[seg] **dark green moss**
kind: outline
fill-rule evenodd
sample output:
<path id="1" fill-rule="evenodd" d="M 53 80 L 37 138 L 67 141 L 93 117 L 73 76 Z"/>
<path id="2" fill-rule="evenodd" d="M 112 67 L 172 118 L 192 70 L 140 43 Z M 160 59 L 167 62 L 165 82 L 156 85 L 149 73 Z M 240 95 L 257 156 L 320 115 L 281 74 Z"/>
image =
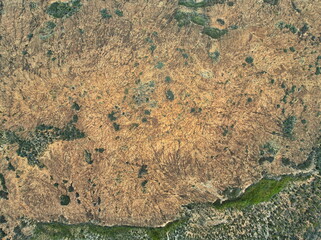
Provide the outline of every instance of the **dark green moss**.
<path id="1" fill-rule="evenodd" d="M 214 39 L 218 39 L 222 37 L 224 35 L 228 33 L 228 30 L 224 29 L 221 29 L 223 30 L 217 28 L 211 27 L 205 27 L 203 30 L 203 34 L 205 34 L 209 36 Z"/>

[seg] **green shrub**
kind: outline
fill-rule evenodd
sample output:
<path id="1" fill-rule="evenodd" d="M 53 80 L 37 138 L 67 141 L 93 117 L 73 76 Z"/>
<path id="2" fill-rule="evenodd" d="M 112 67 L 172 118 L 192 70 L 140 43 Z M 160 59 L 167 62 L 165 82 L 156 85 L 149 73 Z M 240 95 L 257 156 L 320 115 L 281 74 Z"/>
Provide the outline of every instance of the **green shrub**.
<path id="1" fill-rule="evenodd" d="M 166 94 L 166 98 L 171 101 L 175 100 L 174 99 L 174 94 L 171 90 L 167 90 L 165 96 Z"/>
<path id="2" fill-rule="evenodd" d="M 263 0 L 265 4 L 266 3 L 272 5 L 277 5 L 279 2 L 279 0 Z"/>
<path id="3" fill-rule="evenodd" d="M 60 18 L 69 17 L 78 12 L 81 6 L 82 6 L 80 0 L 72 0 L 68 2 L 54 2 L 47 8 L 46 13 L 55 18 Z"/>
<path id="4" fill-rule="evenodd" d="M 85 162 L 89 163 L 87 164 L 92 164 L 93 162 L 92 158 L 92 154 L 87 150 L 85 150 L 84 153 Z"/>
<path id="5" fill-rule="evenodd" d="M 120 129 L 120 125 L 114 122 L 113 125 L 115 131 L 119 131 Z"/>
<path id="6" fill-rule="evenodd" d="M 221 25 L 223 25 L 221 26 L 225 25 L 225 21 L 222 19 L 217 19 L 216 21 Z"/>
<path id="7" fill-rule="evenodd" d="M 115 12 L 115 14 L 121 17 L 123 16 L 123 11 L 122 11 L 118 9 L 116 9 Z"/>
<path id="8" fill-rule="evenodd" d="M 164 63 L 160 62 L 158 62 L 155 66 L 155 68 L 160 69 L 162 69 L 164 67 Z"/>
<path id="9" fill-rule="evenodd" d="M 112 15 L 110 15 L 108 10 L 106 8 L 101 10 L 100 11 L 101 17 L 104 19 L 108 19 L 112 18 Z"/>
<path id="10" fill-rule="evenodd" d="M 191 15 L 191 21 L 196 24 L 199 25 L 203 26 L 207 24 L 208 22 L 208 18 L 204 15 L 195 13 Z"/>
<path id="11" fill-rule="evenodd" d="M 216 50 L 217 51 L 211 52 L 209 53 L 209 57 L 215 62 L 217 62 L 218 61 L 220 56 L 220 52 Z"/>
<path id="12" fill-rule="evenodd" d="M 60 198 L 60 204 L 64 206 L 69 205 L 70 201 L 70 197 L 67 195 L 61 195 Z"/>
<path id="13" fill-rule="evenodd" d="M 226 29 L 221 30 L 221 29 L 210 27 L 206 27 L 203 29 L 203 33 L 209 36 L 214 39 L 218 39 L 222 37 L 224 35 L 228 33 L 228 30 Z"/>
<path id="14" fill-rule="evenodd" d="M 254 60 L 251 56 L 247 56 L 249 57 L 246 57 L 245 62 L 249 64 L 252 64 Z"/>

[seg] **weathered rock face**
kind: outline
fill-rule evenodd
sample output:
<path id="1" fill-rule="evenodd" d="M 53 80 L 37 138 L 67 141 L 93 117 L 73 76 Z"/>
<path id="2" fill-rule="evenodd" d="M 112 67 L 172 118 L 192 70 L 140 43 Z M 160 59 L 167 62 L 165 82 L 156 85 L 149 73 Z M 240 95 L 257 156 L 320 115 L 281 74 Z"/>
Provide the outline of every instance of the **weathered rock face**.
<path id="1" fill-rule="evenodd" d="M 1 172 L 5 179 L 7 198 L 0 199 L 0 212 L 13 222 L 22 217 L 42 221 L 93 222 L 105 225 L 159 226 L 177 217 L 183 204 L 213 201 L 225 197 L 223 193 L 226 188 L 243 188 L 258 180 L 265 174 L 279 175 L 309 170 L 314 164 L 312 149 L 319 135 L 320 121 L 320 18 L 321 7 L 313 1 L 296 1 L 295 9 L 288 1 L 248 1 L 230 2 L 156 1 L 56 1 L 0 1 L 0 70 Z M 15 169 L 8 169 L 8 163 Z"/>

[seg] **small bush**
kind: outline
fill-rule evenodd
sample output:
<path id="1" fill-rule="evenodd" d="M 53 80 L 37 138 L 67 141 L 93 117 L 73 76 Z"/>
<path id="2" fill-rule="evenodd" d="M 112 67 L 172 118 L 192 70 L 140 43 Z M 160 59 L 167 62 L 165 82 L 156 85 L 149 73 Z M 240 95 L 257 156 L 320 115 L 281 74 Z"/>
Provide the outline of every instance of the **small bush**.
<path id="1" fill-rule="evenodd" d="M 279 0 L 263 0 L 265 4 L 266 3 L 272 5 L 277 5 L 279 2 Z"/>
<path id="2" fill-rule="evenodd" d="M 220 38 L 224 35 L 228 33 L 228 30 L 224 29 L 223 30 L 216 28 L 210 27 L 206 27 L 203 29 L 203 33 L 209 36 L 214 39 L 218 39 Z"/>
<path id="3" fill-rule="evenodd" d="M 218 61 L 220 56 L 220 52 L 216 50 L 217 51 L 211 52 L 209 53 L 209 57 L 215 62 L 217 62 Z"/>
<path id="4" fill-rule="evenodd" d="M 123 16 L 123 11 L 122 11 L 118 9 L 116 9 L 115 12 L 115 14 L 121 17 Z"/>
<path id="5" fill-rule="evenodd" d="M 174 94 L 171 90 L 167 90 L 166 93 L 166 98 L 171 101 L 175 100 L 174 99 Z"/>
<path id="6" fill-rule="evenodd" d="M 107 9 L 104 9 L 100 10 L 101 17 L 104 19 L 108 19 L 112 18 L 112 15 L 110 15 L 108 10 Z"/>
<path id="7" fill-rule="evenodd" d="M 247 56 L 249 57 L 246 57 L 245 62 L 249 64 L 252 64 L 254 60 L 251 56 Z"/>
<path id="8" fill-rule="evenodd" d="M 61 195 L 60 198 L 60 204 L 64 206 L 69 205 L 70 201 L 70 197 L 67 195 Z"/>

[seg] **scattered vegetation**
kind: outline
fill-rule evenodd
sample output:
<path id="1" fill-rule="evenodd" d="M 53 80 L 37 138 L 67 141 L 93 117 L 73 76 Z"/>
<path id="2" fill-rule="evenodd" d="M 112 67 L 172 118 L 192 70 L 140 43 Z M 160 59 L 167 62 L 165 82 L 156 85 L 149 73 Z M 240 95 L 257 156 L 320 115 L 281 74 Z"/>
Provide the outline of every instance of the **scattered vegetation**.
<path id="1" fill-rule="evenodd" d="M 188 25 L 192 22 L 198 25 L 205 26 L 209 21 L 208 17 L 206 15 L 197 13 L 195 12 L 185 12 L 177 10 L 174 16 L 174 17 L 178 23 L 178 26 L 181 27 Z"/>
<path id="2" fill-rule="evenodd" d="M 214 62 L 218 62 L 220 56 L 220 52 L 216 50 L 217 51 L 211 52 L 210 51 L 209 56 Z"/>
<path id="3" fill-rule="evenodd" d="M 277 22 L 277 27 L 282 30 L 283 29 L 287 29 L 294 34 L 298 32 L 298 30 L 295 26 L 291 24 L 287 24 L 283 22 L 279 22 L 278 24 Z"/>
<path id="4" fill-rule="evenodd" d="M 154 81 L 150 81 L 145 83 L 141 83 L 139 80 L 138 84 L 139 84 L 137 88 L 134 88 L 134 94 L 132 98 L 133 98 L 135 104 L 140 105 L 146 103 L 148 103 L 150 100 L 150 95 L 154 92 L 155 88 L 155 83 Z"/>
<path id="5" fill-rule="evenodd" d="M 187 7 L 196 8 L 211 6 L 217 4 L 221 4 L 225 3 L 225 0 L 205 0 L 201 1 L 189 0 L 179 0 L 179 5 L 182 5 Z"/>
<path id="6" fill-rule="evenodd" d="M 108 19 L 112 18 L 112 16 L 106 8 L 105 8 L 101 10 L 100 11 L 101 17 L 104 19 Z"/>
<path id="7" fill-rule="evenodd" d="M 296 123 L 296 119 L 297 120 L 295 116 L 290 116 L 288 117 L 283 121 L 282 126 L 282 132 L 284 137 L 291 138 L 293 137 L 293 131 Z"/>
<path id="8" fill-rule="evenodd" d="M 59 18 L 70 17 L 74 14 L 79 11 L 79 10 L 82 5 L 80 0 L 72 0 L 68 2 L 54 2 L 47 8 L 46 13 L 55 18 Z"/>
<path id="9" fill-rule="evenodd" d="M 0 143 L 5 144 L 18 144 L 18 148 L 17 152 L 18 156 L 27 158 L 30 165 L 37 165 L 42 168 L 44 166 L 39 162 L 38 158 L 47 147 L 47 146 L 55 141 L 62 140 L 69 141 L 85 137 L 84 133 L 75 127 L 73 121 L 70 121 L 65 127 L 61 129 L 53 126 L 47 125 L 42 124 L 37 126 L 33 132 L 29 133 L 28 137 L 24 138 L 15 134 L 14 132 L 10 131 L 4 131 L 0 136 Z"/>
<path id="10" fill-rule="evenodd" d="M 214 39 L 218 39 L 222 37 L 224 35 L 228 33 L 228 30 L 226 29 L 222 29 L 222 30 L 217 28 L 211 27 L 206 27 L 203 29 L 203 33 L 209 36 Z"/>

